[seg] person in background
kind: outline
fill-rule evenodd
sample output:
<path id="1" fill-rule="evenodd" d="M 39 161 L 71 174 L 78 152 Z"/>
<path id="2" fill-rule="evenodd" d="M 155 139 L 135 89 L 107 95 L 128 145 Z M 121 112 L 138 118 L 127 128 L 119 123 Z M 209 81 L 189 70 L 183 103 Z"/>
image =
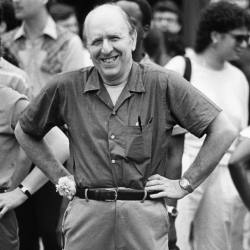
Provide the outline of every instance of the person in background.
<path id="1" fill-rule="evenodd" d="M 5 85 L 0 84 L 0 115 L 1 124 L 0 135 L 0 158 L 1 160 L 0 175 L 0 248 L 6 250 L 20 250 L 19 246 L 18 225 L 15 214 L 14 209 L 25 201 L 44 184 L 48 181 L 48 180 L 40 170 L 35 167 L 29 175 L 29 170 L 28 165 L 30 162 L 26 155 L 20 147 L 14 135 L 14 128 L 21 114 L 28 104 L 27 96 L 21 94 L 10 87 L 17 76 L 8 72 L 3 72 L 1 69 L 0 74 L 0 79 L 3 80 Z M 68 141 L 66 137 L 59 128 L 55 128 L 46 135 L 46 139 L 53 151 L 62 162 L 66 160 L 68 156 Z M 28 186 L 28 191 L 23 186 L 23 185 Z M 23 184 L 19 184 L 22 180 Z"/>
<path id="2" fill-rule="evenodd" d="M 249 151 L 250 145 L 250 127 L 247 127 L 241 132 L 237 146 L 230 159 L 229 164 L 229 168 L 231 176 L 238 191 L 244 203 L 248 209 L 249 211 L 250 209 L 250 196 L 249 192 L 250 188 L 250 149 Z"/>
<path id="3" fill-rule="evenodd" d="M 19 250 L 18 226 L 14 210 L 12 209 L 24 202 L 27 198 L 21 186 L 17 187 L 18 185 L 24 178 L 29 173 L 30 167 L 29 168 L 30 161 L 19 145 L 14 134 L 14 129 L 20 115 L 28 104 L 28 97 L 33 97 L 29 89 L 29 80 L 27 74 L 23 71 L 5 60 L 1 55 L 1 49 L 0 52 L 0 118 L 1 122 L 0 131 L 0 159 L 1 159 L 0 174 L 0 249 L 9 250 Z M 65 160 L 68 154 L 67 139 L 57 127 L 46 136 L 48 142 L 59 160 Z M 36 191 L 41 185 L 49 180 L 44 176 L 40 170 L 36 169 L 29 175 L 28 180 L 32 175 L 33 186 L 29 187 L 32 193 Z M 26 184 L 27 180 L 24 180 L 24 183 Z"/>
<path id="4" fill-rule="evenodd" d="M 3 35 L 2 40 L 3 45 L 9 49 L 11 53 L 15 55 L 18 60 L 20 66 L 29 76 L 33 85 L 31 86 L 32 90 L 35 95 L 45 86 L 47 82 L 54 74 L 81 68 L 89 65 L 89 55 L 83 47 L 81 39 L 77 35 L 67 31 L 62 27 L 56 25 L 49 13 L 48 10 L 50 2 L 41 0 L 34 1 L 32 0 L 13 0 L 14 5 L 15 15 L 17 19 L 23 21 L 21 26 Z"/>
<path id="5" fill-rule="evenodd" d="M 151 6 L 149 4 L 146 0 L 116 0 L 115 3 L 123 9 L 129 17 L 131 21 L 135 27 L 137 32 L 137 36 L 136 47 L 134 51 L 132 52 L 133 60 L 137 62 L 146 63 L 153 63 L 149 59 L 144 47 L 144 41 L 150 29 L 152 14 Z"/>
<path id="6" fill-rule="evenodd" d="M 19 22 L 15 17 L 14 9 L 12 1 L 8 0 L 2 0 L 0 3 L 0 37 L 7 32 L 15 28 L 19 25 Z M 2 45 L 1 41 L 0 40 L 1 48 L 1 54 L 2 58 L 6 59 L 7 61 L 16 66 L 18 66 L 18 62 L 16 58 L 7 48 Z"/>
<path id="7" fill-rule="evenodd" d="M 198 27 L 194 52 L 190 57 L 192 67 L 190 84 L 192 84 L 223 109 L 239 132 L 247 125 L 248 113 L 248 106 L 249 90 L 246 78 L 241 71 L 229 63 L 230 60 L 237 59 L 241 51 L 245 49 L 248 41 L 247 16 L 246 12 L 242 8 L 224 1 L 210 5 L 202 12 Z M 191 194 L 178 202 L 178 207 L 179 213 L 176 220 L 177 240 L 180 249 L 215 250 L 221 250 L 230 249 L 233 243 L 232 233 L 236 225 L 236 219 L 241 218 L 241 211 L 242 205 L 229 173 L 228 166 L 228 161 L 234 147 L 233 144 L 221 160 L 216 168 L 206 181 L 201 185 Z M 197 154 L 204 141 L 193 136 L 189 132 L 185 136 L 185 141 L 183 159 L 183 171 L 185 171 Z M 183 75 L 186 65 L 183 57 L 179 56 L 172 59 L 166 66 L 167 69 L 172 69 Z M 242 249 L 242 244 L 232 248 L 233 249 Z M 238 234 L 243 233 L 239 231 Z"/>
<path id="8" fill-rule="evenodd" d="M 154 5 L 153 10 L 152 29 L 157 28 L 162 31 L 164 38 L 165 54 L 163 64 L 164 65 L 173 57 L 177 55 L 185 55 L 185 46 L 181 34 L 182 24 L 181 13 L 176 3 L 170 0 L 160 0 Z"/>
<path id="9" fill-rule="evenodd" d="M 149 57 L 152 61 L 159 65 L 164 66 L 168 60 L 169 59 L 166 59 L 167 56 L 165 48 L 164 40 L 164 36 L 162 32 L 157 28 L 151 29 L 153 28 L 151 28 L 148 33 L 148 34 L 144 40 L 144 46 L 145 50 Z"/>
<path id="10" fill-rule="evenodd" d="M 113 4 L 105 4 L 96 8 L 87 15 L 84 25 L 84 33 L 94 66 L 80 70 L 57 75 L 30 104 L 22 116 L 15 130 L 15 135 L 34 163 L 42 169 L 56 185 L 61 194 L 71 197 L 63 222 L 64 250 L 92 249 L 96 250 L 124 248 L 131 249 L 168 249 L 168 231 L 169 223 L 163 198 L 182 198 L 195 189 L 212 171 L 237 134 L 235 129 L 221 110 L 191 85 L 176 73 L 151 64 L 140 64 L 133 62 L 132 53 L 136 46 L 136 31 L 129 18 L 121 8 Z M 180 180 L 171 180 L 163 176 L 166 170 L 166 156 L 167 142 L 173 127 L 177 122 L 198 136 L 207 135 L 199 155 Z M 68 170 L 56 160 L 42 138 L 53 126 L 65 124 L 69 127 L 70 157 Z M 220 137 L 220 145 L 216 142 Z"/>
<path id="11" fill-rule="evenodd" d="M 79 24 L 77 18 L 76 13 L 73 7 L 69 5 L 62 3 L 54 3 L 50 5 L 49 12 L 56 23 L 62 26 L 70 31 L 75 34 L 79 35 Z"/>
<path id="12" fill-rule="evenodd" d="M 55 23 L 48 11 L 50 2 L 47 0 L 13 0 L 15 17 L 22 22 L 21 26 L 3 35 L 2 38 L 3 45 L 17 58 L 19 65 L 28 75 L 31 83 L 30 88 L 35 97 L 54 75 L 61 72 L 79 69 L 89 65 L 89 54 L 83 46 L 81 39 L 77 35 L 70 32 Z M 45 250 L 52 250 L 61 249 L 59 241 L 57 239 L 58 234 L 57 230 L 57 226 L 60 216 L 61 198 L 56 192 L 53 185 L 49 182 L 44 186 L 33 196 L 16 210 L 20 228 L 19 232 L 20 240 L 20 250 L 32 250 L 39 249 L 39 239 L 41 237 Z M 48 201 L 52 205 L 49 210 L 44 201 Z"/>
<path id="13" fill-rule="evenodd" d="M 161 1 L 157 1 L 153 8 L 152 28 L 156 27 L 157 28 L 161 30 L 163 32 L 167 32 L 172 34 L 176 34 L 180 33 L 182 27 L 180 15 L 180 11 L 176 3 L 170 0 L 159 0 Z"/>
<path id="14" fill-rule="evenodd" d="M 18 142 L 16 141 L 13 128 L 14 128 L 19 116 L 23 110 L 23 103 L 27 102 L 27 97 L 8 87 L 1 84 L 0 87 L 0 98 L 1 102 L 0 107 L 0 118 L 1 122 L 0 137 L 0 157 L 1 161 L 0 174 L 0 193 L 6 192 L 10 187 L 10 179 L 16 167 L 21 167 L 20 165 L 24 162 L 24 165 L 28 161 L 20 161 L 21 151 Z M 1 249 L 12 250 L 19 250 L 18 232 L 18 228 L 16 219 L 14 211 L 9 211 L 4 217 L 0 219 L 0 245 Z M 0 78 L 10 80 L 6 75 L 0 73 Z M 2 212 L 1 203 L 0 204 L 0 216 Z M 27 166 L 26 169 L 27 172 Z"/>

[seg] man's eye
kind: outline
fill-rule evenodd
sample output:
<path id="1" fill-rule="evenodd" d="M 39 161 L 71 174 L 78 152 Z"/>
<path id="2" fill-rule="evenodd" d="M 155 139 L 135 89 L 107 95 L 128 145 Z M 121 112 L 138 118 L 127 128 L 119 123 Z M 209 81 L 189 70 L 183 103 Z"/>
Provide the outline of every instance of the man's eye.
<path id="1" fill-rule="evenodd" d="M 112 37 L 110 40 L 113 42 L 115 42 L 119 40 L 119 38 L 117 37 Z"/>
<path id="2" fill-rule="evenodd" d="M 101 44 L 102 40 L 96 40 L 92 42 L 92 45 L 97 46 Z"/>

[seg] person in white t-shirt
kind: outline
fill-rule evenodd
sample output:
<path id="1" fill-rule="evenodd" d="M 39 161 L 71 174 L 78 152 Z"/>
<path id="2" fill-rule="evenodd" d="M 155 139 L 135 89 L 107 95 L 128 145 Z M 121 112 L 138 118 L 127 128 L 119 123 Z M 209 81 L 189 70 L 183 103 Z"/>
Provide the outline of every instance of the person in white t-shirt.
<path id="1" fill-rule="evenodd" d="M 233 4 L 225 2 L 220 2 L 209 5 L 202 13 L 198 28 L 196 41 L 195 50 L 190 56 L 192 68 L 190 83 L 201 91 L 226 112 L 232 123 L 236 126 L 239 131 L 247 126 L 248 114 L 248 84 L 246 78 L 241 71 L 227 61 L 237 59 L 239 54 L 247 45 L 248 35 L 248 31 L 246 27 L 246 15 L 243 9 Z M 178 202 L 178 206 L 179 214 L 176 220 L 177 242 L 181 249 L 190 250 L 191 248 L 195 250 L 227 250 L 231 249 L 232 241 L 231 235 L 234 228 L 233 218 L 237 218 L 236 208 L 239 204 L 240 199 L 230 176 L 228 169 L 228 162 L 234 145 L 227 151 L 217 167 L 204 183 L 191 194 Z M 196 138 L 188 132 L 185 137 L 183 160 L 183 172 L 196 156 L 204 140 Z M 183 75 L 185 67 L 185 62 L 183 57 L 177 56 L 170 61 L 165 67 L 176 71 Z M 220 138 L 218 138 L 218 145 L 220 142 Z"/>
<path id="2" fill-rule="evenodd" d="M 242 131 L 239 138 L 239 143 L 236 148 L 230 159 L 229 164 L 229 168 L 232 178 L 237 189 L 244 203 L 249 210 L 250 210 L 250 192 L 249 194 L 250 186 L 250 126 L 249 126 Z"/>

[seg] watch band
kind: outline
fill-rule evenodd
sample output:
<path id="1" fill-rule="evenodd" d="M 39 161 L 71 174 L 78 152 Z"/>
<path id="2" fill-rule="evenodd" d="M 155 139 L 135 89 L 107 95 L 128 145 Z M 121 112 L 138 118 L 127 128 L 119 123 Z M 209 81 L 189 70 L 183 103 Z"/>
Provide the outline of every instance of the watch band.
<path id="1" fill-rule="evenodd" d="M 27 188 L 21 184 L 19 184 L 18 187 L 28 198 L 31 198 L 32 195 L 31 194 Z"/>

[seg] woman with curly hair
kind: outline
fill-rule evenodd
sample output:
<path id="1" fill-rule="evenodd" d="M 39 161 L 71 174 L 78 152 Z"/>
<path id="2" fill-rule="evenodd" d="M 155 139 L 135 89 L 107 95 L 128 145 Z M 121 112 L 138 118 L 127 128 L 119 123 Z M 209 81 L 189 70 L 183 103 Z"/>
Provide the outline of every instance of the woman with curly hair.
<path id="1" fill-rule="evenodd" d="M 202 12 L 198 27 L 194 52 L 190 56 L 192 69 L 190 82 L 226 112 L 231 121 L 239 131 L 247 126 L 248 114 L 248 95 L 249 91 L 247 81 L 243 73 L 228 61 L 238 59 L 240 52 L 247 47 L 249 38 L 247 24 L 248 17 L 246 12 L 238 6 L 228 2 L 223 1 L 211 4 Z M 178 206 L 179 214 L 176 219 L 177 241 L 180 249 L 188 250 L 192 249 L 197 250 L 231 250 L 242 249 L 242 247 L 232 247 L 232 241 L 236 242 L 232 237 L 232 232 L 236 230 L 234 222 L 236 218 L 243 220 L 242 209 L 243 205 L 230 176 L 228 168 L 228 162 L 234 145 L 232 145 L 213 172 L 204 183 L 197 188 L 194 192 L 178 202 Z M 196 138 L 188 132 L 185 137 L 183 160 L 183 172 L 196 156 L 204 140 Z M 186 64 L 182 56 L 177 56 L 170 61 L 165 67 L 177 71 L 183 75 Z M 218 138 L 218 145 L 220 142 L 220 138 Z M 239 219 L 236 223 L 241 223 Z M 242 233 L 238 231 L 238 236 Z"/>

